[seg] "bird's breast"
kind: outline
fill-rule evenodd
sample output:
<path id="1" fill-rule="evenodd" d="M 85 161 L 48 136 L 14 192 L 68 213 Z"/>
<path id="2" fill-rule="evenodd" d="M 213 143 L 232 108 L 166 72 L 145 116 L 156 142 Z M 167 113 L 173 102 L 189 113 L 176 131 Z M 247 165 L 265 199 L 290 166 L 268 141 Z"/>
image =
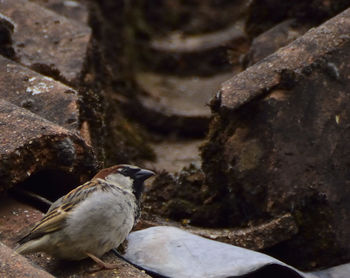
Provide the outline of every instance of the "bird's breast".
<path id="1" fill-rule="evenodd" d="M 137 207 L 134 199 L 130 195 L 126 195 L 119 191 L 112 193 L 110 192 L 95 192 L 75 208 L 67 219 L 67 224 L 65 230 L 66 235 L 69 237 L 76 248 L 85 252 L 90 252 L 98 256 L 103 254 L 112 248 L 117 246 L 124 241 L 126 237 L 131 230 L 134 224 L 134 214 Z"/>

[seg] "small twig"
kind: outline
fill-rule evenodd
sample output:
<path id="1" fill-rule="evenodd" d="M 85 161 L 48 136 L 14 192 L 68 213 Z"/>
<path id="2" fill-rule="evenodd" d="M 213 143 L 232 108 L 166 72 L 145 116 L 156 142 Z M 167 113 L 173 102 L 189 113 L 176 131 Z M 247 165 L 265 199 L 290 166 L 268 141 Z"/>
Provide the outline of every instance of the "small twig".
<path id="1" fill-rule="evenodd" d="M 33 192 L 27 191 L 23 189 L 19 188 L 13 188 L 12 191 L 16 194 L 18 194 L 24 197 L 27 197 L 33 200 L 38 201 L 48 206 L 51 206 L 53 202 L 52 202 L 44 197 L 41 196 Z"/>

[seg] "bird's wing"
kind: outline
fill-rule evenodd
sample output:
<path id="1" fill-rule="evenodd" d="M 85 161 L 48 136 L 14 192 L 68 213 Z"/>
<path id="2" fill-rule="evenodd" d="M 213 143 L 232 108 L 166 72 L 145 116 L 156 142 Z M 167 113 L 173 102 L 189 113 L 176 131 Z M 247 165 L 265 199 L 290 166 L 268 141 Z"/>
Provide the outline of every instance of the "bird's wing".
<path id="1" fill-rule="evenodd" d="M 67 194 L 56 200 L 50 207 L 47 212 L 47 214 L 48 214 L 57 208 L 65 204 L 71 203 L 73 202 L 77 203 L 83 200 L 89 195 L 97 190 L 101 190 L 103 191 L 108 187 L 107 183 L 100 179 L 94 179 L 92 180 L 87 182 L 82 185 L 79 186 L 72 190 Z"/>
<path id="2" fill-rule="evenodd" d="M 99 190 L 104 191 L 110 191 L 110 185 L 102 180 L 98 179 L 94 179 L 76 188 L 71 191 L 66 195 L 57 200 L 49 209 L 47 213 L 32 229 L 28 235 L 17 242 L 21 244 L 29 241 L 34 239 L 39 238 L 44 235 L 61 229 L 65 226 L 66 220 L 69 215 L 74 207 L 89 196 L 92 193 Z"/>

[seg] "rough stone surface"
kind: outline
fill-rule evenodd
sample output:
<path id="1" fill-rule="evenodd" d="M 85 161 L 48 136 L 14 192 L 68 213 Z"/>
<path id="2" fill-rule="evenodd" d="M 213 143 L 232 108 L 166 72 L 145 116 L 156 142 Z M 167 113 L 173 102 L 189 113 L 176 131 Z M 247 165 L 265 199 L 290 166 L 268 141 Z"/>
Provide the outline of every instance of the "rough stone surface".
<path id="1" fill-rule="evenodd" d="M 247 23 L 245 28 L 250 36 L 254 37 L 266 31 L 275 25 L 287 19 L 294 18 L 301 21 L 305 24 L 311 24 L 316 26 L 335 15 L 348 8 L 349 4 L 348 0 L 334 0 L 330 1 L 326 0 L 300 0 L 290 1 L 268 0 L 252 0 L 250 4 Z"/>
<path id="2" fill-rule="evenodd" d="M 8 278 L 24 277 L 33 278 L 53 278 L 55 277 L 45 271 L 35 267 L 27 260 L 22 256 L 16 253 L 5 245 L 0 242 L 0 266 L 1 264 L 0 273 L 1 277 Z"/>
<path id="3" fill-rule="evenodd" d="M 42 6 L 44 7 L 52 10 L 59 14 L 74 20 L 87 24 L 88 22 L 88 9 L 86 3 L 80 0 L 30 0 L 33 2 L 37 3 Z"/>
<path id="4" fill-rule="evenodd" d="M 349 128 L 350 116 L 347 107 L 350 101 L 347 91 L 349 84 L 350 68 L 348 62 L 350 58 L 350 8 L 317 28 L 311 30 L 301 37 L 223 84 L 219 95 L 212 102 L 212 107 L 216 114 L 211 124 L 208 140 L 202 151 L 203 167 L 209 188 L 225 205 L 217 215 L 225 215 L 225 221 L 222 225 L 240 225 L 256 219 L 264 219 L 283 212 L 290 212 L 296 220 L 299 232 L 294 238 L 271 249 L 270 253 L 291 264 L 305 268 L 322 267 L 341 263 L 350 259 L 349 201 L 350 193 L 348 189 L 349 179 L 348 174 L 350 133 Z"/>
<path id="5" fill-rule="evenodd" d="M 299 23 L 293 19 L 289 19 L 277 25 L 253 39 L 249 52 L 245 55 L 245 66 L 250 66 L 261 60 L 276 51 L 280 48 L 286 45 L 305 33 L 311 26 L 305 24 Z"/>
<path id="6" fill-rule="evenodd" d="M 28 205 L 24 204 L 9 197 L 3 196 L 0 200 L 0 241 L 6 245 L 12 248 L 16 247 L 16 242 L 22 238 L 28 231 L 31 226 L 33 225 L 43 217 L 43 213 L 35 209 Z"/>
<path id="7" fill-rule="evenodd" d="M 278 243 L 288 240 L 298 233 L 298 228 L 296 222 L 290 214 L 285 214 L 265 223 L 248 228 L 242 229 L 209 229 L 193 227 L 189 228 L 185 228 L 185 230 L 201 236 L 219 241 L 254 250 L 262 250 L 275 245 Z"/>
<path id="8" fill-rule="evenodd" d="M 77 130 L 79 125 L 78 95 L 76 91 L 48 77 L 43 76 L 18 64 L 0 56 L 0 98 L 26 109 L 50 121 L 68 129 Z"/>
<path id="9" fill-rule="evenodd" d="M 79 176 L 81 181 L 85 180 L 90 177 L 93 172 L 96 168 L 95 159 L 90 146 L 86 145 L 85 141 L 76 134 L 50 122 L 28 111 L 10 103 L 4 100 L 0 99 L 0 124 L 1 128 L 0 139 L 0 175 L 1 191 L 23 181 L 38 171 L 48 169 L 54 169 Z"/>
<path id="10" fill-rule="evenodd" d="M 151 278 L 145 272 L 138 269 L 120 259 L 116 257 L 113 253 L 109 252 L 101 258 L 104 261 L 112 264 L 116 264 L 116 269 L 110 270 L 105 270 L 94 273 L 91 273 L 93 269 L 97 268 L 96 263 L 90 259 L 86 259 L 81 261 L 61 261 L 47 255 L 43 253 L 28 255 L 26 257 L 42 268 L 56 277 L 60 278 L 83 277 L 94 277 L 109 278 L 107 277 L 116 278 L 120 277 L 141 278 Z"/>
<path id="11" fill-rule="evenodd" d="M 91 36 L 90 28 L 77 22 L 68 19 L 29 1 L 21 0 L 5 0 L 1 2 L 0 13 L 10 19 L 16 25 L 12 37 L 16 58 L 19 62 L 37 71 L 69 83 L 73 83 L 78 81 L 82 73 L 89 41 Z"/>
<path id="12" fill-rule="evenodd" d="M 161 75 L 148 72 L 146 73 L 139 73 L 136 77 L 137 82 L 141 89 L 145 91 L 148 95 L 139 95 L 140 105 L 144 108 L 144 112 L 138 107 L 134 114 L 141 121 L 150 127 L 160 131 L 174 133 L 182 133 L 194 135 L 203 134 L 206 132 L 210 116 L 210 109 L 208 106 L 208 102 L 218 89 L 221 83 L 232 76 L 228 73 L 210 77 L 200 77 L 182 78 L 173 76 Z"/>
<path id="13" fill-rule="evenodd" d="M 297 73 L 308 67 L 327 54 L 342 47 L 348 41 L 348 10 L 343 13 L 315 29 L 311 30 L 301 37 L 286 47 L 282 48 L 261 63 L 256 64 L 228 81 L 223 83 L 221 90 L 221 108 L 227 107 L 228 109 L 232 110 L 241 106 L 247 102 L 282 83 L 288 83 L 289 71 L 293 71 Z M 287 86 L 292 84 L 283 84 Z"/>
<path id="14" fill-rule="evenodd" d="M 133 47 L 128 36 L 130 30 L 127 24 L 130 19 L 126 10 L 134 9 L 134 5 L 128 5 L 124 0 L 112 0 L 102 1 L 88 0 L 89 14 L 89 23 L 93 31 L 93 38 L 88 49 L 88 59 L 82 86 L 87 89 L 81 95 L 82 103 L 81 107 L 84 127 L 92 129 L 91 136 L 92 144 L 97 153 L 99 160 L 104 161 L 106 166 L 122 163 L 136 163 L 141 159 L 153 159 L 154 155 L 151 149 L 147 144 L 142 128 L 134 122 L 128 120 L 122 110 L 123 100 L 130 100 L 131 106 L 136 107 L 135 100 L 138 89 L 133 81 L 132 70 L 134 56 Z"/>

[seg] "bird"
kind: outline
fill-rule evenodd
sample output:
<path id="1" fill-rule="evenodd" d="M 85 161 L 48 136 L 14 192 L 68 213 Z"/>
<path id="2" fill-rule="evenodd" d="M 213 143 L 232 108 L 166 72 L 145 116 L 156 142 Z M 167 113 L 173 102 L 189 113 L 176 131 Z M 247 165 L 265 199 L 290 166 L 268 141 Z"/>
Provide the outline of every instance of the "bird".
<path id="1" fill-rule="evenodd" d="M 144 186 L 144 181 L 154 175 L 154 172 L 131 165 L 122 164 L 113 166 L 100 171 L 89 181 L 77 187 L 53 203 L 43 217 L 31 230 L 28 234 L 18 241 L 18 246 L 15 250 L 21 254 L 26 254 L 38 252 L 43 252 L 58 258 L 68 260 L 79 260 L 89 257 L 99 265 L 100 269 L 113 269 L 117 266 L 104 262 L 99 258 L 113 248 L 117 247 L 124 241 L 136 222 L 140 214 L 140 199 Z"/>

